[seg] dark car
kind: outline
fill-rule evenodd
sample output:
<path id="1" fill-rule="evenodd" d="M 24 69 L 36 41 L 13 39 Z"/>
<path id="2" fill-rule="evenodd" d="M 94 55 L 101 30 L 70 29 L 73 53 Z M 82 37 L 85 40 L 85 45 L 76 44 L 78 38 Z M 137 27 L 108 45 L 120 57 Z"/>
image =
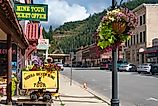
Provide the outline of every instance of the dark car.
<path id="1" fill-rule="evenodd" d="M 158 64 L 154 64 L 151 66 L 151 70 L 150 71 L 152 75 L 155 75 L 153 74 L 158 73 Z"/>
<path id="2" fill-rule="evenodd" d="M 109 67 L 110 61 L 102 61 L 104 62 L 100 62 L 100 67 L 101 71 L 103 69 L 109 69 Z"/>

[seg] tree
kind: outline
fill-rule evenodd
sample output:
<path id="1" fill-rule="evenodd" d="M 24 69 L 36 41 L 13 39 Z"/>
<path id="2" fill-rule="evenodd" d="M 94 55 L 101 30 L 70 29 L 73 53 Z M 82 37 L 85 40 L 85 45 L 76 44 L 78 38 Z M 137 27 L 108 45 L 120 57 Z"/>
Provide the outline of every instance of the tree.
<path id="1" fill-rule="evenodd" d="M 44 27 L 42 31 L 43 37 L 45 39 L 49 39 L 47 37 L 47 33 Z"/>
<path id="2" fill-rule="evenodd" d="M 48 34 L 48 38 L 50 41 L 51 42 L 52 41 L 52 37 L 53 33 L 52 25 L 50 25 Z"/>

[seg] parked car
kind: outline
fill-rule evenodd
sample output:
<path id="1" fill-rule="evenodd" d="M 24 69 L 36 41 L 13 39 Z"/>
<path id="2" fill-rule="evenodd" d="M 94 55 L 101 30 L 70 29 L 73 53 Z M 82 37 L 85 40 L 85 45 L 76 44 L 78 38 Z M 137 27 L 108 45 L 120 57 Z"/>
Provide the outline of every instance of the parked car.
<path id="1" fill-rule="evenodd" d="M 137 67 L 137 71 L 139 74 L 143 72 L 148 73 L 150 73 L 152 64 L 150 63 L 146 63 L 142 64 Z"/>
<path id="2" fill-rule="evenodd" d="M 119 65 L 125 64 L 129 63 L 128 62 L 124 60 L 120 60 L 118 61 L 117 62 L 117 69 L 121 66 Z M 109 67 L 108 65 L 110 71 L 111 69 L 112 71 L 112 63 L 109 63 Z"/>
<path id="3" fill-rule="evenodd" d="M 66 64 L 65 62 L 64 67 L 70 67 L 70 66 L 67 62 Z"/>
<path id="4" fill-rule="evenodd" d="M 110 61 L 102 61 L 104 62 L 100 62 L 100 67 L 101 71 L 103 69 L 109 69 L 109 65 Z"/>
<path id="5" fill-rule="evenodd" d="M 134 64 L 128 63 L 130 64 L 126 63 L 125 64 L 121 64 L 118 69 L 118 71 L 126 71 L 133 72 L 137 70 L 137 68 Z"/>
<path id="6" fill-rule="evenodd" d="M 151 71 L 150 71 L 152 75 L 155 75 L 153 74 L 158 73 L 158 64 L 153 64 L 151 68 Z"/>
<path id="7" fill-rule="evenodd" d="M 86 68 L 90 66 L 88 63 L 82 63 L 81 67 L 84 68 Z"/>
<path id="8" fill-rule="evenodd" d="M 57 64 L 61 69 L 62 72 L 64 69 L 64 65 L 60 62 L 56 62 L 55 64 Z"/>

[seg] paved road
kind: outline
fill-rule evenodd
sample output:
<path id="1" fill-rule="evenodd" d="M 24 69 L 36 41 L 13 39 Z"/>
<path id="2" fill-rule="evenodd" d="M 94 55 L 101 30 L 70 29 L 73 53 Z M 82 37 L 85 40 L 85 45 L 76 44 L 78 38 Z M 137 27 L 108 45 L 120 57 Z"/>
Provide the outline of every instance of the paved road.
<path id="1" fill-rule="evenodd" d="M 123 106 L 158 106 L 158 75 L 153 76 L 149 75 L 142 74 L 140 75 L 136 73 L 124 72 L 119 72 L 119 98 L 122 105 Z M 73 69 L 73 80 L 74 80 L 82 84 L 85 82 L 87 83 L 88 87 L 105 96 L 111 99 L 111 87 L 112 89 L 111 82 L 111 72 L 106 70 L 98 70 L 80 69 Z M 60 73 L 63 74 L 67 76 L 68 77 L 70 77 L 70 68 L 65 68 L 63 72 Z"/>

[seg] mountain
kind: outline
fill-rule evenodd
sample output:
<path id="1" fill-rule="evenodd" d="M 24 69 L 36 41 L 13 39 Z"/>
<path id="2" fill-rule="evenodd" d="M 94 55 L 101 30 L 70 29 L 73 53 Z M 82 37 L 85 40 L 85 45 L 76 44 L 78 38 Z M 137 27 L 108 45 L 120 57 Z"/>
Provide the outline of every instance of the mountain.
<path id="1" fill-rule="evenodd" d="M 93 36 L 96 31 L 98 27 L 102 17 L 106 14 L 106 10 L 103 11 L 103 12 L 96 14 L 94 14 L 90 16 L 86 19 L 85 20 L 72 22 L 68 22 L 61 26 L 55 29 L 52 34 L 53 39 L 52 42 L 50 49 L 50 52 L 52 52 L 56 49 L 60 49 L 61 50 L 65 53 L 70 53 L 68 52 L 76 51 L 76 49 L 82 46 L 90 45 L 90 44 L 94 43 Z M 127 7 L 132 10 L 138 6 L 143 3 L 154 3 L 152 4 L 158 3 L 158 0 L 131 0 L 133 1 L 126 2 L 122 4 L 122 6 Z M 111 7 L 107 8 L 110 9 Z"/>
<path id="2" fill-rule="evenodd" d="M 74 51 L 78 48 L 82 46 L 84 46 L 89 45 L 93 43 L 93 34 L 95 33 L 98 26 L 102 17 L 106 14 L 106 11 L 103 11 L 103 12 L 96 14 L 94 14 L 90 16 L 86 19 L 81 21 L 69 22 L 68 22 L 61 26 L 55 29 L 53 33 L 53 40 L 54 38 L 57 42 L 58 40 L 58 47 L 60 47 L 63 51 L 64 53 L 68 53 L 72 51 Z"/>

